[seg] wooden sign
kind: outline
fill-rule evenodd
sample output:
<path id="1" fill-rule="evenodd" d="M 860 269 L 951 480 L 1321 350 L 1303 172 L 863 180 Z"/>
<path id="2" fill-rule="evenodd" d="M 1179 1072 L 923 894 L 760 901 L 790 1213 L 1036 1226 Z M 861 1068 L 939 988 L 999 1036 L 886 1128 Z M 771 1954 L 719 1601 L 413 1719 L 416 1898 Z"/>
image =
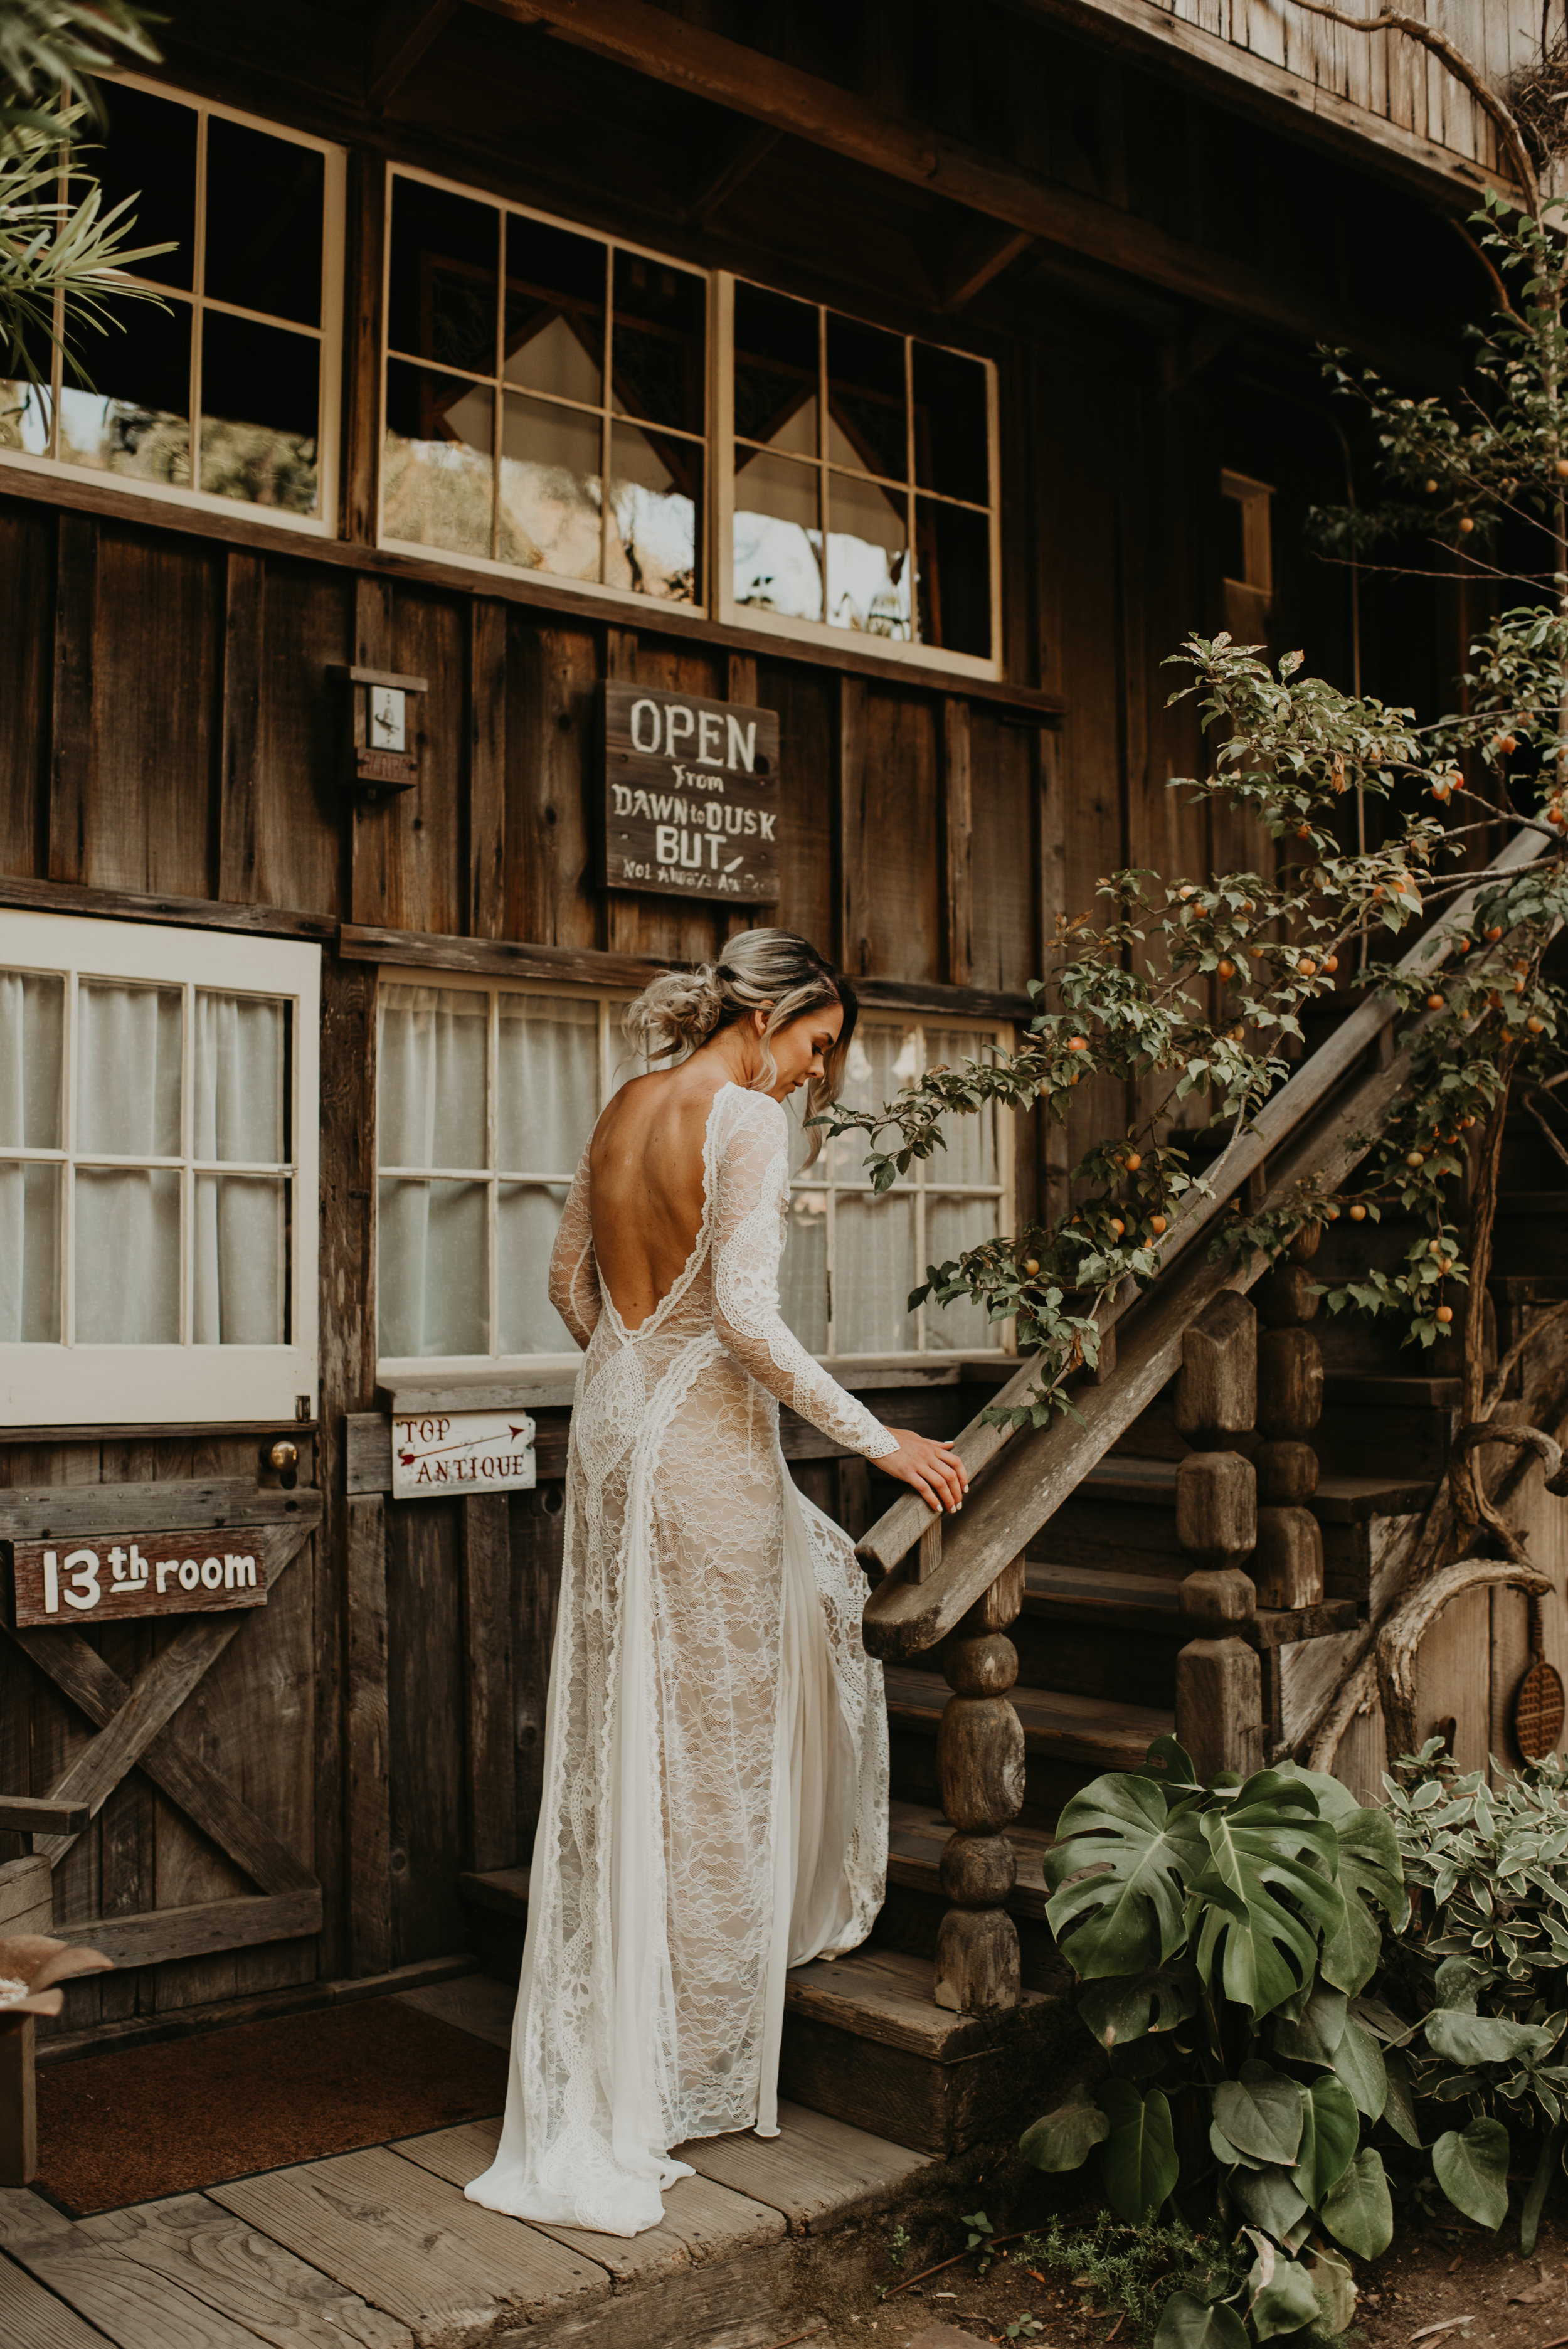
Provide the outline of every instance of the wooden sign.
<path id="1" fill-rule="evenodd" d="M 17 1627 L 84 1623 L 264 1606 L 268 1598 L 262 1544 L 268 1528 L 232 1526 L 182 1531 L 95 1535 L 91 1542 L 19 1540 L 14 1544 L 15 1621 Z"/>
<path id="2" fill-rule="evenodd" d="M 612 681 L 603 685 L 603 813 L 601 881 L 606 887 L 765 904 L 779 900 L 779 729 L 777 712 Z"/>
<path id="3" fill-rule="evenodd" d="M 535 1487 L 534 1422 L 526 1413 L 464 1412 L 392 1415 L 392 1490 L 395 1497 L 414 1498 Z"/>

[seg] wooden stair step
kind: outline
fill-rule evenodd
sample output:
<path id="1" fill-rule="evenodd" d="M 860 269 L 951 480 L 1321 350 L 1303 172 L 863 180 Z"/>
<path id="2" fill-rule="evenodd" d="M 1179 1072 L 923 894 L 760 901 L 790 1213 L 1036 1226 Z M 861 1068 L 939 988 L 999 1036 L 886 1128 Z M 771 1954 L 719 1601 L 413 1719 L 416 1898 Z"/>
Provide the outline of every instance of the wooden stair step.
<path id="1" fill-rule="evenodd" d="M 1141 1763 L 1153 1738 L 1173 1733 L 1173 1714 L 1168 1711 L 1018 1685 L 1008 1692 L 1024 1729 L 1026 1747 L 1032 1753 L 1088 1767 L 1093 1771 L 1130 1770 Z M 933 1672 L 908 1666 L 889 1665 L 884 1668 L 889 1722 L 904 1730 L 934 1735 L 950 1691 Z"/>
<path id="2" fill-rule="evenodd" d="M 1096 1624 L 1111 1630 L 1130 1630 L 1181 1635 L 1179 1578 L 1126 1572 L 1081 1565 L 1063 1565 L 1030 1558 L 1026 1563 L 1025 1612 L 1046 1619 Z"/>
<path id="3" fill-rule="evenodd" d="M 930 1805 L 895 1800 L 889 1805 L 889 1881 L 946 1905 L 939 1882 L 940 1855 L 952 1831 L 949 1822 Z M 1056 1838 L 1044 1831 L 1014 1824 L 1006 1832 L 1017 1856 L 1018 1880 L 1006 1904 L 1010 1913 L 1046 1923 L 1046 1894 L 1040 1863 Z"/>

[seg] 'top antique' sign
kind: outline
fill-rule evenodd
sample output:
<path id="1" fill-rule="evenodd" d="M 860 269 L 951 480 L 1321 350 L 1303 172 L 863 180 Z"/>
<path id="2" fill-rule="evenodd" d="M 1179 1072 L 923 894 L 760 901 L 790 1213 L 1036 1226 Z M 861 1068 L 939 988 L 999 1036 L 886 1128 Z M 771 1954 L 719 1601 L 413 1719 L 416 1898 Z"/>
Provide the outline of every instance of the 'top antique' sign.
<path id="1" fill-rule="evenodd" d="M 779 898 L 779 719 L 776 712 L 611 681 L 603 687 L 604 772 L 602 882 L 608 887 L 772 905 Z"/>

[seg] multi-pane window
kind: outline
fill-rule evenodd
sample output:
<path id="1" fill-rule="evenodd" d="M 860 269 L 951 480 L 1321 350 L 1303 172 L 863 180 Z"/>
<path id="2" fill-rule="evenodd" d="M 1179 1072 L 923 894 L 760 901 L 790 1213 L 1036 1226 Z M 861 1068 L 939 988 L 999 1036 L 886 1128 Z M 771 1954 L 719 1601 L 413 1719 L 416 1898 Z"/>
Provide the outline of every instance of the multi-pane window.
<path id="1" fill-rule="evenodd" d="M 343 150 L 131 80 L 106 84 L 109 125 L 105 142 L 89 152 L 106 207 L 133 197 L 133 246 L 170 242 L 173 249 L 136 264 L 127 280 L 156 291 L 157 301 L 108 298 L 113 319 L 106 333 L 78 335 L 74 355 L 91 381 L 85 385 L 57 347 L 48 384 L 0 384 L 0 450 L 113 476 L 163 493 L 241 502 L 323 531 L 335 527 L 335 442 L 340 367 Z M 59 187 L 67 203 L 78 200 L 67 160 Z"/>
<path id="2" fill-rule="evenodd" d="M 388 973 L 378 988 L 378 1351 L 384 1362 L 436 1356 L 482 1359 L 575 1354 L 573 1341 L 547 1299 L 547 1268 L 568 1186 L 604 1102 L 619 1081 L 637 1071 L 619 1030 L 619 1000 L 501 986 L 414 983 L 406 974 Z"/>
<path id="3" fill-rule="evenodd" d="M 620 1032 L 624 998 L 443 978 L 433 984 L 393 969 L 380 979 L 377 1075 L 378 1353 L 384 1369 L 437 1356 L 472 1363 L 576 1355 L 576 1347 L 547 1299 L 548 1263 L 571 1179 L 606 1100 L 637 1068 Z M 1011 1210 L 1005 1120 L 992 1113 L 953 1122 L 947 1151 L 879 1201 L 861 1174 L 862 1144 L 837 1142 L 795 1180 L 780 1283 L 785 1319 L 815 1353 L 849 1356 L 1003 1350 L 1006 1335 L 974 1308 L 906 1309 L 928 1261 L 941 1261 L 1006 1227 Z M 851 1049 L 845 1098 L 857 1105 L 880 1104 L 932 1061 L 959 1062 L 983 1050 L 996 1031 L 863 1019 Z"/>
<path id="4" fill-rule="evenodd" d="M 0 1364 L 6 1423 L 294 1414 L 299 1396 L 314 1397 L 317 948 L 20 914 L 0 914 Z M 136 1407 L 127 1413 L 127 1362 L 131 1363 Z"/>
<path id="5" fill-rule="evenodd" d="M 995 500 L 992 371 L 988 363 L 737 280 L 729 290 L 732 443 L 723 455 L 730 505 L 728 598 L 735 617 L 752 616 L 856 633 L 989 662 L 994 657 Z"/>
<path id="6" fill-rule="evenodd" d="M 931 1264 L 945 1262 L 1008 1227 L 1011 1220 L 1010 1145 L 1005 1112 L 991 1110 L 947 1123 L 947 1148 L 918 1162 L 890 1193 L 874 1195 L 864 1167 L 865 1142 L 853 1134 L 828 1143 L 815 1164 L 795 1174 L 780 1290 L 786 1318 L 809 1350 L 830 1359 L 931 1351 L 1001 1351 L 1012 1342 L 1004 1325 L 990 1322 L 980 1308 L 959 1301 L 944 1309 L 930 1301 L 911 1313 L 906 1300 Z M 843 1100 L 853 1108 L 878 1107 L 930 1068 L 981 1057 L 997 1031 L 861 1018 L 851 1047 Z"/>
<path id="7" fill-rule="evenodd" d="M 706 275 L 613 241 L 557 225 L 520 210 L 395 170 L 390 176 L 382 537 L 686 605 L 704 603 L 708 288 Z"/>

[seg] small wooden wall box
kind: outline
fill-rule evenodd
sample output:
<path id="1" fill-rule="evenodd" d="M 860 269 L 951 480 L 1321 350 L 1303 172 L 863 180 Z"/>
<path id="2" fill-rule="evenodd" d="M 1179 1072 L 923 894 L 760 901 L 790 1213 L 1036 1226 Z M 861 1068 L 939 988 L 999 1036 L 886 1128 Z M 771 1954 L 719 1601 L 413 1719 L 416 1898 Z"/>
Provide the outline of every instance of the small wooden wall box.
<path id="1" fill-rule="evenodd" d="M 351 701 L 351 724 L 345 776 L 351 792 L 373 802 L 381 796 L 415 788 L 418 780 L 419 760 L 409 698 L 427 692 L 428 679 L 359 667 L 338 667 L 331 671 L 346 681 Z"/>

